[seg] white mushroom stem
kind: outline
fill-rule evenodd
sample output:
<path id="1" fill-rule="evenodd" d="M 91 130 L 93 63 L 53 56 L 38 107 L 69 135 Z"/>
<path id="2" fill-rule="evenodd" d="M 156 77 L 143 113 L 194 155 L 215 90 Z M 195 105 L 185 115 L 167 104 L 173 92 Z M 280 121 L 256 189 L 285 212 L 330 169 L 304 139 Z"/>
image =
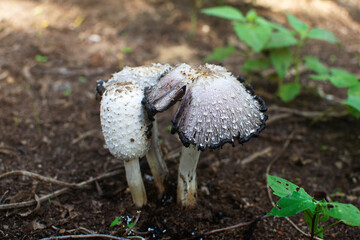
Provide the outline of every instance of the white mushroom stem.
<path id="1" fill-rule="evenodd" d="M 147 160 L 152 174 L 153 175 L 155 184 L 158 189 L 159 193 L 158 192 L 159 197 L 161 197 L 165 191 L 165 187 L 164 183 L 168 176 L 168 169 L 164 160 L 163 159 L 158 136 L 158 129 L 157 122 L 156 117 L 153 123 L 151 139 L 151 145 L 149 150 L 146 155 Z"/>
<path id="2" fill-rule="evenodd" d="M 192 207 L 196 205 L 197 189 L 196 170 L 200 154 L 200 151 L 197 150 L 196 146 L 191 145 L 191 146 L 187 148 L 182 146 L 182 150 L 180 160 L 178 177 L 177 200 L 182 206 L 187 208 Z"/>
<path id="3" fill-rule="evenodd" d="M 147 198 L 145 189 L 141 174 L 139 162 L 138 158 L 127 161 L 124 161 L 124 163 L 126 175 L 127 182 L 132 196 L 133 201 L 136 206 L 137 207 L 141 207 L 147 203 Z"/>

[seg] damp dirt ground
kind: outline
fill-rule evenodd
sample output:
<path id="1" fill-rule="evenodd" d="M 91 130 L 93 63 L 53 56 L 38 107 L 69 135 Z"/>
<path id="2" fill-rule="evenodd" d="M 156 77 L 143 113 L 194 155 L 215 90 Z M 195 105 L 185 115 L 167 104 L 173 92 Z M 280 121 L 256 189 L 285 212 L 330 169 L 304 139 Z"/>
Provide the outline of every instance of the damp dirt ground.
<path id="1" fill-rule="evenodd" d="M 1 0 L 0 5 L 0 174 L 17 170 L 24 170 L 70 183 L 78 183 L 114 171 L 120 171 L 116 175 L 93 182 L 87 189 L 72 189 L 33 206 L 0 210 L 0 239 L 39 239 L 47 237 L 95 233 L 121 236 L 122 229 L 109 226 L 116 217 L 124 216 L 135 217 L 138 209 L 134 206 L 126 182 L 124 168 L 105 148 L 99 120 L 99 101 L 94 97 L 97 79 L 105 80 L 124 66 L 138 66 L 155 62 L 199 64 L 216 47 L 239 44 L 228 21 L 197 14 L 196 29 L 192 24 L 196 11 L 193 1 L 138 0 L 130 1 L 76 1 Z M 145 159 L 140 160 L 149 204 L 142 209 L 134 230 L 145 239 L 188 239 L 198 235 L 197 239 L 307 239 L 282 218 L 267 218 L 254 224 L 202 236 L 209 231 L 251 221 L 265 215 L 272 207 L 267 194 L 265 175 L 270 162 L 277 159 L 271 167 L 270 174 L 285 178 L 306 189 L 309 194 L 326 196 L 330 200 L 353 204 L 360 209 L 360 121 L 349 115 L 315 117 L 306 113 L 322 112 L 339 113 L 347 110 L 338 103 L 346 97 L 345 90 L 309 80 L 306 71 L 301 73 L 301 81 L 314 88 L 321 89 L 338 101 L 328 101 L 306 88 L 295 101 L 283 103 L 276 96 L 276 84 L 269 77 L 258 75 L 251 78 L 257 94 L 263 97 L 269 108 L 269 121 L 266 128 L 259 136 L 242 145 L 226 146 L 219 150 L 207 150 L 201 153 L 198 169 L 198 205 L 187 211 L 176 205 L 176 193 L 179 140 L 167 130 L 174 108 L 158 116 L 162 147 L 170 173 L 165 197 L 158 199 L 157 192 Z M 286 25 L 286 13 L 291 13 L 311 26 L 332 30 L 342 43 L 340 47 L 312 40 L 303 50 L 302 55 L 314 55 L 330 66 L 342 67 L 355 74 L 359 73 L 357 54 L 360 49 L 360 5 L 355 1 L 337 0 L 279 1 L 259 0 L 254 5 L 249 1 L 217 1 L 239 8 L 244 12 L 254 7 L 263 17 Z M 39 199 L 64 187 L 21 175 L 0 178 L 0 200 L 2 205 Z M 325 233 L 325 239 L 359 239 L 359 228 L 339 224 Z M 241 74 L 247 77 L 240 69 L 245 59 L 235 54 L 221 63 L 236 75 Z M 301 214 L 291 218 L 301 230 L 307 231 Z M 246 164 L 241 162 L 255 153 L 263 153 Z M 215 6 L 216 2 L 202 1 L 202 7 Z"/>

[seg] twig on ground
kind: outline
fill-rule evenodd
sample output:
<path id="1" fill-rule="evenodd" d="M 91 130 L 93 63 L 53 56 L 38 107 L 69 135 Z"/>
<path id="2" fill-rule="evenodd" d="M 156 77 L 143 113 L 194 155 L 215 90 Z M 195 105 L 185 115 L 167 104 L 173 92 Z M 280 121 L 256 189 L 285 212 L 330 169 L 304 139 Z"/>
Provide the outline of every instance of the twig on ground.
<path id="1" fill-rule="evenodd" d="M 244 165 L 249 163 L 260 157 L 262 157 L 262 156 L 270 154 L 272 149 L 273 148 L 269 147 L 259 152 L 256 152 L 242 160 L 237 160 L 236 164 L 239 164 Z"/>
<path id="2" fill-rule="evenodd" d="M 19 155 L 16 149 L 9 147 L 1 146 L 0 149 L 0 153 L 10 155 L 12 155 L 19 159 Z"/>
<path id="3" fill-rule="evenodd" d="M 124 236 L 128 235 L 135 226 L 137 223 L 140 217 L 141 211 L 137 211 L 136 213 L 136 217 L 135 220 L 130 228 L 128 228 L 124 234 Z"/>
<path id="4" fill-rule="evenodd" d="M 293 137 L 296 131 L 296 129 L 294 129 L 288 137 L 284 144 L 282 148 L 274 157 L 270 162 L 267 167 L 266 170 L 266 175 L 270 174 L 271 167 L 273 166 L 276 161 L 280 158 L 287 148 L 289 145 L 292 138 L 293 140 Z M 300 229 L 289 217 L 285 217 L 286 220 L 298 231 L 303 235 L 309 237 L 311 237 L 311 234 L 305 232 Z M 273 207 L 274 206 L 276 205 L 274 201 L 273 201 L 271 188 L 270 187 L 268 183 L 266 182 L 268 197 Z M 321 240 L 320 238 L 316 237 L 314 239 Z"/>
<path id="5" fill-rule="evenodd" d="M 245 222 L 230 226 L 222 228 L 212 230 L 192 237 L 183 239 L 183 240 L 187 240 L 196 239 L 205 236 L 221 232 L 227 231 L 241 227 L 248 226 L 266 218 L 270 216 L 263 216 L 258 218 L 257 218 L 254 220 L 247 222 Z"/>
<path id="6" fill-rule="evenodd" d="M 275 105 L 271 105 L 273 106 L 269 107 L 269 111 L 275 111 L 289 114 L 299 116 L 310 119 L 315 120 L 319 120 L 320 118 L 328 116 L 329 117 L 342 117 L 348 115 L 348 112 L 346 111 L 333 111 L 333 109 L 329 109 L 325 111 L 303 111 L 295 109 L 290 108 L 280 107 Z M 268 120 L 267 123 L 269 122 Z"/>
<path id="7" fill-rule="evenodd" d="M 81 190 L 81 187 L 89 184 L 102 179 L 111 177 L 117 175 L 121 173 L 121 170 L 117 170 L 115 171 L 106 173 L 94 178 L 90 178 L 89 180 L 78 183 L 76 188 L 80 188 Z M 28 207 L 33 205 L 37 203 L 37 201 L 35 200 L 32 200 L 28 201 L 20 202 L 8 204 L 1 204 L 0 206 L 0 210 L 3 210 L 17 208 Z M 59 196 L 64 193 L 70 190 L 72 188 L 68 187 L 67 187 L 60 189 L 49 194 L 43 196 L 39 198 L 39 202 L 41 203 L 48 200 L 49 198 L 53 198 Z"/>
<path id="8" fill-rule="evenodd" d="M 35 194 L 34 199 L 35 197 L 35 202 L 36 200 L 37 204 L 35 208 L 24 213 L 19 213 L 20 216 L 25 217 L 26 217 L 39 210 L 41 205 L 40 200 L 39 202 L 39 198 L 37 194 Z"/>
<path id="9" fill-rule="evenodd" d="M 56 75 L 73 76 L 85 76 L 87 77 L 96 75 L 100 75 L 111 72 L 113 71 L 109 68 L 105 68 L 101 67 L 97 68 L 69 68 L 62 67 L 58 68 L 37 68 L 33 70 L 35 71 L 42 74 L 52 74 Z"/>
<path id="10" fill-rule="evenodd" d="M 129 240 L 129 238 L 126 238 L 120 237 L 104 234 L 86 234 L 84 235 L 73 235 L 59 236 L 55 236 L 39 239 L 42 240 L 52 240 L 69 239 L 80 239 L 97 238 L 109 239 L 120 240 Z"/>
<path id="11" fill-rule="evenodd" d="M 19 175 L 26 176 L 39 180 L 44 182 L 51 183 L 62 186 L 66 187 L 75 188 L 79 188 L 81 189 L 88 188 L 88 186 L 76 184 L 77 183 L 70 183 L 61 181 L 51 178 L 40 175 L 36 173 L 31 172 L 24 170 L 15 170 L 17 171 L 13 171 L 5 173 L 0 175 L 0 180 L 6 177 Z"/>
<path id="12" fill-rule="evenodd" d="M 99 130 L 95 129 L 91 129 L 93 130 L 90 130 L 80 134 L 78 137 L 73 140 L 72 141 L 71 143 L 72 145 L 77 143 L 83 139 L 89 136 L 95 135 L 99 135 L 99 136 L 101 135 Z"/>
<path id="13" fill-rule="evenodd" d="M 5 198 L 8 193 L 9 195 L 10 190 L 6 190 L 4 194 L 0 197 L 0 205 Z"/>

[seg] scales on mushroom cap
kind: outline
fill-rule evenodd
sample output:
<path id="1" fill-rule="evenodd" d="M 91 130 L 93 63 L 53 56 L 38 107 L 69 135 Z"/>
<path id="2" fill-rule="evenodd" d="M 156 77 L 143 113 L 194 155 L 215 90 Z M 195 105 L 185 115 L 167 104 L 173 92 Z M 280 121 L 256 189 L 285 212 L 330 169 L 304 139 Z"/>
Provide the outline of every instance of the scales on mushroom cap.
<path id="1" fill-rule="evenodd" d="M 195 145 L 201 150 L 208 148 L 218 148 L 227 143 L 233 144 L 235 139 L 242 143 L 257 135 L 264 129 L 267 118 L 265 102 L 259 97 L 255 95 L 250 85 L 245 86 L 223 67 L 209 64 L 195 68 L 185 64 L 181 64 L 176 67 L 161 79 L 157 85 L 149 92 L 145 94 L 145 105 L 149 114 L 153 115 L 157 112 L 161 112 L 172 106 L 175 102 L 180 100 L 180 104 L 172 120 L 173 125 L 172 129 L 172 133 L 177 132 L 184 146 Z"/>

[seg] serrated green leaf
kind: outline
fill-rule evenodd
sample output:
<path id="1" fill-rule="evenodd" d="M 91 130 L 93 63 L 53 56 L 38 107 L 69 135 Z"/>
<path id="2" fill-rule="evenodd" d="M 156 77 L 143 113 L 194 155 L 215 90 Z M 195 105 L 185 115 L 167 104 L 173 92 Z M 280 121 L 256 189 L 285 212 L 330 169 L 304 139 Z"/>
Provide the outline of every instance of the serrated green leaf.
<path id="1" fill-rule="evenodd" d="M 327 67 L 321 63 L 321 62 L 318 58 L 311 56 L 307 56 L 305 57 L 304 58 L 306 67 L 312 70 L 321 75 L 322 74 L 327 74 L 329 72 Z"/>
<path id="2" fill-rule="evenodd" d="M 299 83 L 293 82 L 295 83 L 287 83 L 280 86 L 278 94 L 279 96 L 284 102 L 287 102 L 294 99 L 300 92 L 301 88 L 301 86 Z"/>
<path id="3" fill-rule="evenodd" d="M 273 194 L 280 197 L 284 197 L 290 195 L 294 192 L 298 192 L 302 195 L 306 196 L 311 199 L 312 199 L 311 196 L 306 193 L 304 189 L 292 183 L 291 182 L 279 177 L 268 175 L 267 176 L 267 180 L 268 184 L 273 191 L 274 191 Z"/>
<path id="4" fill-rule="evenodd" d="M 251 59 L 246 61 L 242 67 L 242 70 L 246 72 L 250 72 L 256 70 L 264 70 L 270 67 L 271 63 L 269 58 L 259 58 L 255 59 Z"/>
<path id="5" fill-rule="evenodd" d="M 266 43 L 269 39 L 271 34 L 271 28 L 268 27 L 264 25 L 260 25 L 255 23 L 235 23 L 234 25 L 234 29 L 239 39 L 243 41 L 252 48 L 252 50 L 258 53 L 259 52 L 263 49 Z"/>
<path id="6" fill-rule="evenodd" d="M 110 227 L 114 227 L 115 226 L 120 222 L 120 218 L 118 217 L 116 217 L 110 225 Z"/>
<path id="7" fill-rule="evenodd" d="M 330 79 L 330 75 L 328 74 L 312 74 L 308 76 L 310 78 L 317 81 L 323 81 L 328 80 Z"/>
<path id="8" fill-rule="evenodd" d="M 204 60 L 205 62 L 212 61 L 221 61 L 227 58 L 235 52 L 236 50 L 234 46 L 225 46 L 227 47 L 215 48 L 211 55 L 205 58 Z"/>
<path id="9" fill-rule="evenodd" d="M 217 7 L 202 9 L 201 12 L 202 13 L 209 15 L 218 17 L 230 20 L 241 21 L 245 21 L 245 19 L 243 15 L 238 9 L 228 6 L 221 6 Z"/>
<path id="10" fill-rule="evenodd" d="M 331 70 L 330 70 L 332 74 L 329 80 L 335 86 L 341 88 L 350 87 L 355 85 L 358 84 L 358 80 L 357 79 L 354 75 L 343 69 L 335 68 L 331 68 Z"/>
<path id="11" fill-rule="evenodd" d="M 335 36 L 332 32 L 324 29 L 318 28 L 314 28 L 308 33 L 307 37 L 313 39 L 321 40 L 326 41 L 330 43 L 335 43 L 333 44 L 339 43 L 339 42 Z"/>
<path id="12" fill-rule="evenodd" d="M 298 19 L 294 16 L 290 14 L 286 14 L 288 20 L 290 24 L 294 29 L 295 31 L 299 33 L 302 38 L 306 37 L 308 30 L 308 26 L 303 22 Z"/>
<path id="13" fill-rule="evenodd" d="M 352 226 L 360 226 L 360 212 L 358 208 L 351 204 L 346 204 L 335 202 L 330 202 L 332 203 L 328 203 L 329 216 L 340 220 L 346 224 Z"/>
<path id="14" fill-rule="evenodd" d="M 266 44 L 265 48 L 279 48 L 291 46 L 295 45 L 299 42 L 298 41 L 293 35 L 290 31 L 277 31 L 279 32 L 272 33 L 268 43 Z"/>
<path id="15" fill-rule="evenodd" d="M 280 79 L 284 79 L 285 76 L 289 68 L 293 61 L 293 56 L 292 51 L 288 48 L 278 48 L 274 49 L 271 49 L 270 52 L 270 57 L 272 64 L 274 67 Z"/>
<path id="16" fill-rule="evenodd" d="M 268 215 L 283 217 L 287 217 L 295 215 L 298 213 L 308 209 L 313 212 L 315 211 L 315 203 L 313 202 L 311 196 L 310 198 L 300 193 L 295 191 L 293 194 L 283 197 L 277 202 L 276 206 L 272 209 Z"/>

